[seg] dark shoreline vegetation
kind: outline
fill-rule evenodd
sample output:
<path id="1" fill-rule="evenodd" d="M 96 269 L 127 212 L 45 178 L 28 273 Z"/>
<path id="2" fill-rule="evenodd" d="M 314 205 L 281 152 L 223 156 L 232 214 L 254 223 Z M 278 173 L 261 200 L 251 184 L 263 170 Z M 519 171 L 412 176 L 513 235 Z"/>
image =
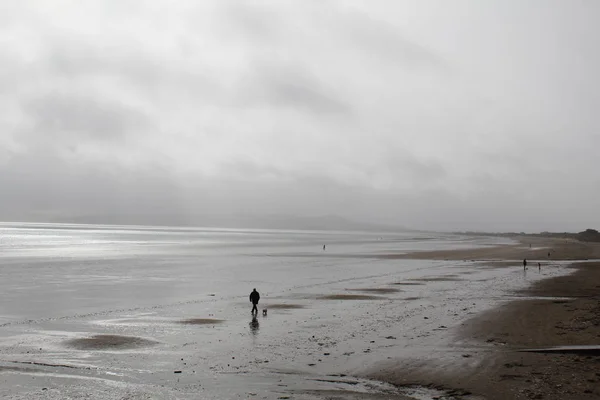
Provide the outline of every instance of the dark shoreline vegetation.
<path id="1" fill-rule="evenodd" d="M 487 232 L 474 232 L 470 231 L 462 232 L 455 232 L 456 234 L 460 234 L 472 236 L 485 236 L 508 237 L 517 237 L 545 238 L 568 239 L 577 240 L 583 242 L 600 242 L 600 232 L 594 229 L 586 229 L 587 230 L 578 233 L 562 232 L 546 232 L 536 233 L 514 232 L 499 233 Z"/>

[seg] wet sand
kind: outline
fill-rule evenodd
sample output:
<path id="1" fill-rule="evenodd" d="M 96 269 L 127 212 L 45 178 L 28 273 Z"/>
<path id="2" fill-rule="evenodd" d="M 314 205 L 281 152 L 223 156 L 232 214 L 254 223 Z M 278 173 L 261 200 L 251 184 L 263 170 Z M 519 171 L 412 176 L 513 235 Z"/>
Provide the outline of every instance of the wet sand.
<path id="1" fill-rule="evenodd" d="M 395 282 L 394 285 L 407 286 L 415 286 L 424 285 L 424 283 L 416 282 Z"/>
<path id="2" fill-rule="evenodd" d="M 129 349 L 152 346 L 157 344 L 157 342 L 138 337 L 132 337 L 116 335 L 95 335 L 88 338 L 71 339 L 64 344 L 68 347 L 79 350 L 118 350 Z"/>
<path id="3" fill-rule="evenodd" d="M 491 246 L 471 249 L 413 252 L 400 254 L 389 253 L 378 255 L 378 258 L 387 259 L 414 259 L 492 261 L 502 264 L 506 263 L 510 265 L 507 261 L 528 259 L 533 260 L 555 261 L 560 260 L 577 260 L 600 259 L 600 248 L 599 244 L 581 242 L 570 239 L 515 237 L 520 243 L 512 245 Z"/>
<path id="4" fill-rule="evenodd" d="M 301 304 L 294 304 L 286 303 L 288 304 L 282 303 L 275 303 L 271 304 L 266 304 L 262 306 L 267 309 L 282 310 L 289 310 L 300 309 L 305 308 L 305 306 Z"/>
<path id="5" fill-rule="evenodd" d="M 191 319 L 186 319 L 179 321 L 181 324 L 192 325 L 210 325 L 219 324 L 224 322 L 224 320 L 209 318 L 189 318 Z"/>
<path id="6" fill-rule="evenodd" d="M 371 369 L 365 376 L 401 386 L 419 385 L 457 391 L 453 398 L 514 399 L 600 399 L 600 358 L 597 352 L 580 350 L 577 354 L 544 352 L 522 352 L 528 349 L 537 349 L 569 345 L 600 345 L 600 262 L 572 263 L 573 274 L 545 279 L 515 293 L 520 298 L 467 320 L 457 331 L 455 351 L 464 359 L 464 363 L 456 364 L 456 358 L 441 355 L 438 363 L 399 360 Z M 520 265 L 504 260 L 544 258 L 550 250 L 552 259 L 561 260 L 600 258 L 600 244 L 550 240 L 537 240 L 533 245 L 542 249 L 530 249 L 527 242 L 516 245 L 482 249 L 419 253 L 411 256 L 450 259 L 478 259 L 495 260 L 490 265 L 500 268 L 513 267 Z M 529 268 L 537 272 L 538 267 L 536 263 Z M 542 270 L 550 267 L 547 262 L 543 262 Z"/>
<path id="7" fill-rule="evenodd" d="M 244 294 L 225 286 L 211 286 L 196 296 L 169 296 L 154 300 L 157 291 L 145 270 L 139 282 L 125 275 L 121 291 L 106 291 L 115 286 L 115 270 L 95 265 L 89 274 L 73 276 L 74 284 L 62 287 L 69 300 L 61 303 L 68 307 L 74 292 L 84 299 L 95 293 L 110 298 L 135 292 L 135 297 L 121 299 L 117 308 L 61 310 L 61 314 L 24 319 L 5 315 L 0 340 L 0 397 L 22 400 L 42 396 L 49 399 L 78 398 L 118 399 L 127 398 L 292 398 L 297 400 L 330 399 L 475 399 L 469 392 L 492 398 L 514 398 L 511 385 L 518 380 L 521 357 L 562 357 L 558 355 L 519 353 L 514 360 L 507 358 L 521 348 L 520 342 L 511 342 L 510 335 L 520 336 L 529 317 L 515 317 L 512 300 L 555 305 L 568 314 L 549 313 L 564 318 L 571 315 L 562 282 L 557 278 L 560 298 L 542 299 L 546 294 L 531 283 L 568 274 L 567 263 L 545 262 L 541 273 L 523 274 L 520 263 L 524 253 L 529 257 L 556 244 L 539 242 L 530 249 L 527 243 L 470 250 L 485 256 L 485 261 L 471 262 L 464 250 L 428 252 L 434 261 L 422 260 L 423 253 L 352 255 L 335 260 L 335 256 L 318 254 L 311 260 L 285 255 L 259 259 L 260 263 L 272 262 L 271 266 L 251 275 L 271 278 L 270 282 L 255 282 L 244 276 L 246 268 L 235 272 Z M 257 286 L 262 294 L 260 307 L 269 309 L 268 316 L 251 316 L 245 288 Z M 171 288 L 174 269 L 165 276 L 159 263 L 153 274 L 159 288 Z M 193 293 L 197 293 L 197 281 L 184 274 L 196 271 L 194 256 L 194 268 L 179 270 L 183 282 L 193 282 Z M 152 294 L 153 303 L 138 304 L 146 291 Z M 40 285 L 40 299 L 47 299 L 43 290 L 49 285 Z M 562 246 L 565 258 L 574 251 Z M 92 282 L 79 292 L 80 282 Z M 546 313 L 533 310 L 536 317 Z M 514 318 L 524 322 L 514 325 Z"/>
<path id="8" fill-rule="evenodd" d="M 349 289 L 347 290 L 353 291 L 369 293 L 378 294 L 386 294 L 395 293 L 400 291 L 399 289 L 391 288 L 357 288 L 355 289 Z"/>
<path id="9" fill-rule="evenodd" d="M 330 295 L 326 295 L 318 297 L 319 300 L 371 300 L 386 299 L 383 297 L 370 295 L 348 294 L 332 294 Z"/>

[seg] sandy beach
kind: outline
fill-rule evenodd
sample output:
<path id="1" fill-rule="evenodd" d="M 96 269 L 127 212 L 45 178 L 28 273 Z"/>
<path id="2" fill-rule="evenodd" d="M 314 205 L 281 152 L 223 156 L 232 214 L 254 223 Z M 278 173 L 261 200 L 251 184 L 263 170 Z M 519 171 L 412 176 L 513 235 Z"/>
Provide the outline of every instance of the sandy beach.
<path id="1" fill-rule="evenodd" d="M 569 241 L 480 238 L 446 235 L 388 237 L 323 233 L 255 232 L 188 232 L 75 229 L 35 230 L 15 228 L 6 229 L 3 252 L 3 276 L 0 307 L 0 396 L 9 399 L 227 399 L 250 398 L 273 399 L 414 399 L 597 398 L 597 355 L 524 353 L 520 350 L 568 344 L 598 344 L 598 269 L 594 263 L 572 265 L 572 259 L 596 257 L 598 246 Z M 260 308 L 268 308 L 268 315 L 251 318 L 247 296 L 252 287 L 258 287 L 262 296 Z M 521 261 L 529 258 L 531 268 L 523 270 Z"/>
<path id="2" fill-rule="evenodd" d="M 455 398 L 515 399 L 599 399 L 600 393 L 600 262 L 572 263 L 567 268 L 572 269 L 572 274 L 541 280 L 518 292 L 524 298 L 511 301 L 466 321 L 458 331 L 458 341 L 463 346 L 478 346 L 475 350 L 465 352 L 464 357 L 478 359 L 466 368 L 441 368 L 437 365 L 386 364 L 385 368 L 370 372 L 367 376 L 400 385 L 431 385 L 435 387 L 450 389 Z M 538 270 L 537 260 L 541 260 L 543 270 L 552 267 L 553 260 L 566 260 L 599 259 L 600 244 L 561 240 L 521 239 L 521 245 L 495 247 L 483 249 L 420 253 L 388 257 L 422 257 L 436 259 L 473 259 L 489 261 L 485 264 L 518 269 L 524 257 L 531 259 L 529 270 Z M 525 352 L 521 350 L 551 348 L 557 346 L 595 346 L 595 350 L 574 349 L 562 352 Z M 551 261 L 547 258 L 547 252 L 551 250 Z M 533 250 L 527 246 L 532 243 Z"/>
<path id="3" fill-rule="evenodd" d="M 551 261 L 555 261 L 600 259 L 600 244 L 582 242 L 571 239 L 563 239 L 517 236 L 512 238 L 519 243 L 506 245 L 443 251 L 423 251 L 400 254 L 395 253 L 381 254 L 380 258 L 397 259 L 416 259 L 451 260 L 493 261 L 513 265 L 515 261 L 520 262 L 525 259 L 546 264 Z"/>

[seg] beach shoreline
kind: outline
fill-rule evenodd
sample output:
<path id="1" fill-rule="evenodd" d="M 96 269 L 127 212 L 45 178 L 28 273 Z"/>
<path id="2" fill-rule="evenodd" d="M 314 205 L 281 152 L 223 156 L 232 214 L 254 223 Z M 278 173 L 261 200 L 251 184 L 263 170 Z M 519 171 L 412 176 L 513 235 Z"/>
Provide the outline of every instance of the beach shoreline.
<path id="1" fill-rule="evenodd" d="M 165 233 L 110 232 L 38 231 L 30 237 L 32 252 L 5 258 L 4 305 L 8 312 L 0 313 L 0 397 L 22 400 L 42 394 L 48 398 L 95 398 L 109 400 L 127 398 L 227 398 L 243 396 L 259 398 L 330 399 L 476 399 L 472 393 L 489 394 L 471 377 L 497 376 L 498 349 L 507 349 L 510 341 L 488 334 L 489 322 L 477 324 L 481 317 L 499 314 L 503 303 L 546 295 L 526 292 L 543 279 L 569 274 L 567 257 L 595 254 L 593 246 L 582 252 L 579 243 L 541 241 L 532 243 L 460 236 L 403 237 L 375 240 L 359 237 L 349 243 L 345 234 L 322 250 L 322 237 L 299 238 L 291 235 L 282 246 L 272 246 L 272 238 L 246 233 L 248 246 L 237 248 L 205 245 L 205 238 L 188 233 L 171 247 L 164 246 Z M 261 293 L 260 307 L 269 309 L 268 315 L 251 318 L 246 290 L 257 287 Z M 50 233 L 63 239 L 52 252 L 41 258 L 39 238 Z M 533 257 L 549 250 L 552 259 L 542 260 L 540 272 Z M 144 252 L 136 256 L 128 242 L 143 243 Z M 528 271 L 523 270 L 522 259 L 526 256 L 533 264 Z M 213 278 L 210 285 L 201 286 L 206 276 Z M 222 239 L 222 232 L 207 239 Z M 198 246 L 190 246 L 189 240 L 198 240 Z M 517 333 L 526 328 L 515 327 Z"/>
<path id="2" fill-rule="evenodd" d="M 600 358 L 597 352 L 558 353 L 550 352 L 525 352 L 521 350 L 548 348 L 556 346 L 600 345 L 600 261 L 572 263 L 559 268 L 572 268 L 572 273 L 535 282 L 529 287 L 514 293 L 518 298 L 475 316 L 461 325 L 458 331 L 457 340 L 464 351 L 463 357 L 474 361 L 459 366 L 406 363 L 400 360 L 371 369 L 365 376 L 403 387 L 423 386 L 446 390 L 455 399 L 592 399 L 600 398 Z M 579 242 L 571 240 L 515 237 L 520 244 L 477 249 L 424 252 L 385 256 L 391 258 L 417 258 L 453 260 L 477 260 L 496 267 L 520 268 L 524 258 L 531 260 L 528 269 L 537 271 L 539 259 L 542 268 L 557 268 L 553 261 L 600 259 L 600 244 Z"/>
<path id="3" fill-rule="evenodd" d="M 600 243 L 588 242 L 582 242 L 572 239 L 565 239 L 533 237 L 517 236 L 512 239 L 517 243 L 506 245 L 490 246 L 475 248 L 445 250 L 423 251 L 396 254 L 391 252 L 387 254 L 379 254 L 377 258 L 388 259 L 412 259 L 490 261 L 503 262 L 527 259 L 532 261 L 546 263 L 554 261 L 569 261 L 600 260 Z"/>

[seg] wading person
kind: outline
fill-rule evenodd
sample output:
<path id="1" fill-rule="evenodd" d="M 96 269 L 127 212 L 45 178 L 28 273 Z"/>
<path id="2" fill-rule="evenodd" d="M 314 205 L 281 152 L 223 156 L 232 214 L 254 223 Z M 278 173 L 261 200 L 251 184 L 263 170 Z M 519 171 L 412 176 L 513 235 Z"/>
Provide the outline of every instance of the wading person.
<path id="1" fill-rule="evenodd" d="M 250 302 L 252 302 L 253 306 L 251 312 L 252 313 L 258 313 L 257 305 L 260 299 L 260 295 L 259 292 L 257 292 L 256 288 L 254 288 L 249 297 Z"/>

